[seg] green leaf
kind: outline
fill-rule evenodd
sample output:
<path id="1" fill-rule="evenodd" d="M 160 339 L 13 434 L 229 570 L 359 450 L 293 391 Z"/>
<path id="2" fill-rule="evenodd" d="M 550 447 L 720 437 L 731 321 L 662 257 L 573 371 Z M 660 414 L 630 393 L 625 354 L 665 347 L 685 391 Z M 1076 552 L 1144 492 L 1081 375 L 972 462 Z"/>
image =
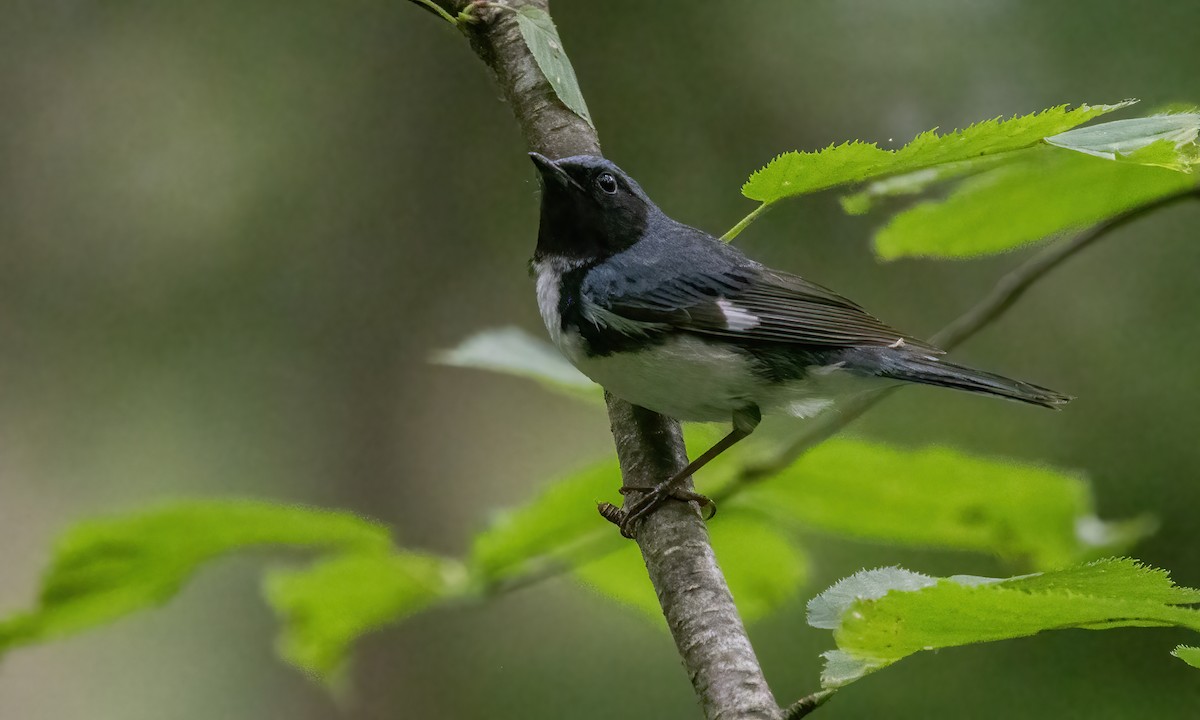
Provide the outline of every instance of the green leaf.
<path id="1" fill-rule="evenodd" d="M 1172 652 L 1172 655 L 1182 660 L 1189 665 L 1195 668 L 1200 668 L 1200 648 L 1182 645 L 1178 645 Z"/>
<path id="2" fill-rule="evenodd" d="M 562 102 L 594 128 L 574 71 L 564 50 L 556 28 L 549 14 L 534 5 L 524 5 L 514 12 L 521 35 L 540 69 Z"/>
<path id="3" fill-rule="evenodd" d="M 743 619 L 748 622 L 762 618 L 796 596 L 799 589 L 807 580 L 808 560 L 800 548 L 780 530 L 752 514 L 729 512 L 708 526 L 714 550 Z M 636 544 L 626 541 L 620 549 L 575 569 L 575 575 L 586 585 L 606 596 L 641 611 L 656 621 L 661 621 L 662 613 Z"/>
<path id="4" fill-rule="evenodd" d="M 783 199 L 889 174 L 888 169 L 894 174 L 920 168 L 895 162 L 896 151 L 883 150 L 873 143 L 854 141 L 828 147 L 815 152 L 794 151 L 780 155 L 752 174 L 742 188 L 743 196 L 765 203 L 773 203 Z"/>
<path id="5" fill-rule="evenodd" d="M 897 150 L 885 150 L 872 143 L 854 142 L 829 147 L 817 152 L 792 152 L 781 155 L 753 174 L 742 188 L 743 196 L 768 203 L 845 184 L 861 182 L 907 173 L 948 163 L 974 161 L 987 156 L 1035 146 L 1048 135 L 1061 133 L 1106 113 L 1132 105 L 1132 100 L 1114 105 L 1082 106 L 1069 110 L 1065 105 L 1007 120 L 992 119 L 946 135 L 930 131 L 918 135 L 912 142 Z"/>
<path id="6" fill-rule="evenodd" d="M 463 591 L 465 584 L 465 569 L 458 563 L 449 559 L 414 553 L 389 553 L 352 554 L 319 561 L 303 570 L 277 570 L 268 575 L 265 586 L 268 601 L 286 623 L 279 642 L 280 654 L 289 662 L 321 678 L 331 679 L 343 665 L 350 645 L 364 634 L 403 619 L 438 601 Z"/>
<path id="7" fill-rule="evenodd" d="M 572 571 L 575 577 L 586 586 L 613 600 L 631 607 L 653 620 L 662 620 L 661 610 L 636 543 L 625 541 L 599 557 L 579 564 Z"/>
<path id="8" fill-rule="evenodd" d="M 1064 570 L 1003 580 L 965 576 L 937 579 L 895 568 L 863 572 L 832 587 L 810 603 L 810 623 L 833 630 L 838 649 L 825 654 L 827 663 L 821 679 L 824 687 L 840 687 L 916 652 L 1033 635 L 1046 630 L 1077 628 L 1100 630 L 1121 627 L 1178 626 L 1200 631 L 1200 612 L 1188 606 L 1200 603 L 1200 590 L 1175 586 L 1164 571 L 1148 568 L 1128 559 L 1108 559 Z"/>
<path id="9" fill-rule="evenodd" d="M 816 447 L 778 475 L 745 491 L 735 502 L 738 507 L 749 507 L 784 521 L 795 522 L 810 529 L 876 541 L 913 546 L 986 552 L 1044 570 L 1123 550 L 1152 529 L 1152 523 L 1144 519 L 1109 524 L 1096 518 L 1094 501 L 1087 481 L 1078 474 L 1004 460 L 977 457 L 944 447 L 904 449 L 861 440 L 833 439 Z"/>
<path id="10" fill-rule="evenodd" d="M 623 484 L 619 468 L 614 459 L 596 464 L 549 484 L 526 505 L 496 513 L 487 529 L 475 537 L 469 562 L 474 579 L 486 586 L 553 568 L 569 568 L 629 545 L 597 511 L 598 502 L 621 503 L 618 488 Z M 696 478 L 701 489 L 719 486 L 730 481 L 747 455 L 762 448 L 748 441 L 710 462 Z M 691 458 L 709 448 L 726 431 L 719 425 L 689 424 L 684 426 L 684 437 Z"/>
<path id="11" fill-rule="evenodd" d="M 879 599 L 892 590 L 913 591 L 937 584 L 934 578 L 897 567 L 887 567 L 869 571 L 862 571 L 841 580 L 811 600 L 807 606 L 807 623 L 814 628 L 834 630 L 840 627 L 843 615 L 855 601 L 862 599 Z"/>
<path id="12" fill-rule="evenodd" d="M 576 369 L 550 344 L 514 326 L 483 331 L 472 336 L 455 348 L 435 354 L 433 361 L 444 365 L 481 369 L 533 379 L 549 389 L 580 399 L 603 402 L 602 389 Z"/>
<path id="13" fill-rule="evenodd" d="M 909 256 L 963 258 L 1002 252 L 1060 233 L 1079 230 L 1140 206 L 1196 186 L 1195 177 L 1158 167 L 1104 160 L 1079 153 L 1067 153 L 1045 148 L 1011 163 L 965 180 L 945 200 L 923 202 L 897 215 L 875 235 L 875 248 L 880 257 L 888 260 Z M 1161 158 L 1161 145 L 1146 148 L 1156 157 Z"/>
<path id="14" fill-rule="evenodd" d="M 521 507 L 497 513 L 489 528 L 474 538 L 469 564 L 473 577 L 486 586 L 551 567 L 569 567 L 582 560 L 620 547 L 621 537 L 597 512 L 597 503 L 604 501 L 619 503 L 620 471 L 614 461 L 605 461 L 550 484 L 529 503 Z"/>
<path id="15" fill-rule="evenodd" d="M 230 552 L 256 547 L 283 546 L 341 552 L 383 552 L 393 547 L 387 529 L 352 514 L 250 501 L 212 501 L 184 503 L 112 519 L 88 521 L 77 525 L 58 541 L 50 569 L 44 574 L 38 605 L 35 609 L 0 621 L 0 653 L 20 645 L 76 633 L 148 607 L 161 604 L 174 596 L 203 563 Z"/>
<path id="16" fill-rule="evenodd" d="M 935 186 L 950 180 L 978 174 L 996 166 L 1012 160 L 1012 154 L 986 156 L 973 160 L 950 163 L 886 178 L 868 183 L 861 191 L 842 196 L 840 202 L 844 211 L 850 215 L 862 215 L 872 210 L 878 201 L 883 199 L 918 195 Z"/>
<path id="17" fill-rule="evenodd" d="M 1200 145 L 1193 143 L 1180 146 L 1169 140 L 1158 140 L 1144 147 L 1134 150 L 1127 154 L 1116 155 L 1115 161 L 1164 168 L 1180 172 L 1191 173 L 1195 165 L 1200 164 Z"/>
<path id="18" fill-rule="evenodd" d="M 1114 121 L 1074 130 L 1045 138 L 1047 143 L 1109 160 L 1125 160 L 1161 166 L 1180 171 L 1187 171 L 1197 162 L 1196 142 L 1200 129 L 1200 112 L 1153 115 L 1148 117 Z M 1152 146 L 1157 150 L 1141 153 Z"/>

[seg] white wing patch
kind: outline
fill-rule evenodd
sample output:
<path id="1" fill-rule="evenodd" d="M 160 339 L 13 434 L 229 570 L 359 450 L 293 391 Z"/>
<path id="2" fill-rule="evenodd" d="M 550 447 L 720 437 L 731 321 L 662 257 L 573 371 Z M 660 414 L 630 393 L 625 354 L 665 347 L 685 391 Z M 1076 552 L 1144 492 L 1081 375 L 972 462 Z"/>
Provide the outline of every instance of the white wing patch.
<path id="1" fill-rule="evenodd" d="M 760 324 L 760 319 L 752 313 L 735 305 L 730 301 L 724 298 L 719 298 L 716 302 L 724 317 L 727 329 L 735 331 L 743 331 L 752 329 Z"/>
<path id="2" fill-rule="evenodd" d="M 790 415 L 800 418 L 808 418 L 816 415 L 833 404 L 833 400 L 828 398 L 821 398 L 813 397 L 795 400 L 787 405 L 785 411 Z"/>
<path id="3" fill-rule="evenodd" d="M 842 361 L 833 364 L 821 366 L 808 366 L 806 369 L 807 373 L 817 378 L 829 376 L 843 369 L 846 363 Z"/>
<path id="4" fill-rule="evenodd" d="M 644 336 L 657 329 L 664 327 L 661 323 L 650 323 L 632 320 L 612 312 L 605 308 L 583 299 L 583 314 L 585 318 L 597 324 L 611 329 L 626 335 L 635 336 Z"/>

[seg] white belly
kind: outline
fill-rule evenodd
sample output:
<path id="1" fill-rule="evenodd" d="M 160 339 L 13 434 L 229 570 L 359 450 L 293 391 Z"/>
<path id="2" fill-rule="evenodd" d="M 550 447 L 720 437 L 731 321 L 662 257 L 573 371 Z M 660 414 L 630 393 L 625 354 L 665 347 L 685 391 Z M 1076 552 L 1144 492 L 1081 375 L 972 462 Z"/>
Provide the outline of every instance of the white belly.
<path id="1" fill-rule="evenodd" d="M 636 353 L 622 353 L 601 357 L 570 357 L 582 372 L 620 398 L 662 414 L 682 420 L 728 422 L 734 410 L 753 404 L 756 383 L 746 358 L 739 353 L 712 347 L 690 336 L 680 336 Z"/>

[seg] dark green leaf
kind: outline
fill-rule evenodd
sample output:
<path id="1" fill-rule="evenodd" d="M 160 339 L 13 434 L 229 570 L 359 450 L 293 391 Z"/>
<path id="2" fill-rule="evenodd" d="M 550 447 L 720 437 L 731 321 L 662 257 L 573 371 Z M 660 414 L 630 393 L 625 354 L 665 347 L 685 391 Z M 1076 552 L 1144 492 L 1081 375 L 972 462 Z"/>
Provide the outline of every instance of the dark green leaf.
<path id="1" fill-rule="evenodd" d="M 534 5 L 522 5 L 515 14 L 522 37 L 542 72 L 564 104 L 591 125 L 593 124 L 572 66 L 564 51 L 556 28 L 549 14 Z"/>

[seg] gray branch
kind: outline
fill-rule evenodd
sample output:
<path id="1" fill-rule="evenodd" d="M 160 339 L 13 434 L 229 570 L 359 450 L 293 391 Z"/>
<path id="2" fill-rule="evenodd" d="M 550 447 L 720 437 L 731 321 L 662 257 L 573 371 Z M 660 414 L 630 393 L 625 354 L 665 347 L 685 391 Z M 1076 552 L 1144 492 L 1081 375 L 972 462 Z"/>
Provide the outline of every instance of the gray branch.
<path id="1" fill-rule="evenodd" d="M 726 720 L 778 720 L 783 714 L 770 692 L 724 578 L 716 562 L 703 520 L 694 505 L 671 502 L 641 522 L 636 537 L 670 630 L 707 718 Z M 472 11 L 478 22 L 460 25 L 476 53 L 491 68 L 520 126 L 530 149 L 554 158 L 578 154 L 598 154 L 600 146 L 594 130 L 560 102 L 526 47 L 511 12 L 487 3 L 476 3 Z M 630 487 L 650 487 L 685 467 L 687 460 L 678 422 L 610 397 L 607 401 L 611 426 L 625 484 Z M 453 16 L 472 3 L 460 0 L 439 3 Z M 510 9 L 530 4 L 548 10 L 545 0 L 512 0 L 506 4 Z"/>
<path id="2" fill-rule="evenodd" d="M 694 503 L 669 502 L 642 520 L 636 532 L 638 543 L 671 632 L 707 718 L 729 720 L 736 719 L 775 720 L 783 715 L 767 684 L 712 549 L 706 527 Z M 649 487 L 679 471 L 688 464 L 678 422 L 606 395 L 623 478 L 628 487 Z"/>

